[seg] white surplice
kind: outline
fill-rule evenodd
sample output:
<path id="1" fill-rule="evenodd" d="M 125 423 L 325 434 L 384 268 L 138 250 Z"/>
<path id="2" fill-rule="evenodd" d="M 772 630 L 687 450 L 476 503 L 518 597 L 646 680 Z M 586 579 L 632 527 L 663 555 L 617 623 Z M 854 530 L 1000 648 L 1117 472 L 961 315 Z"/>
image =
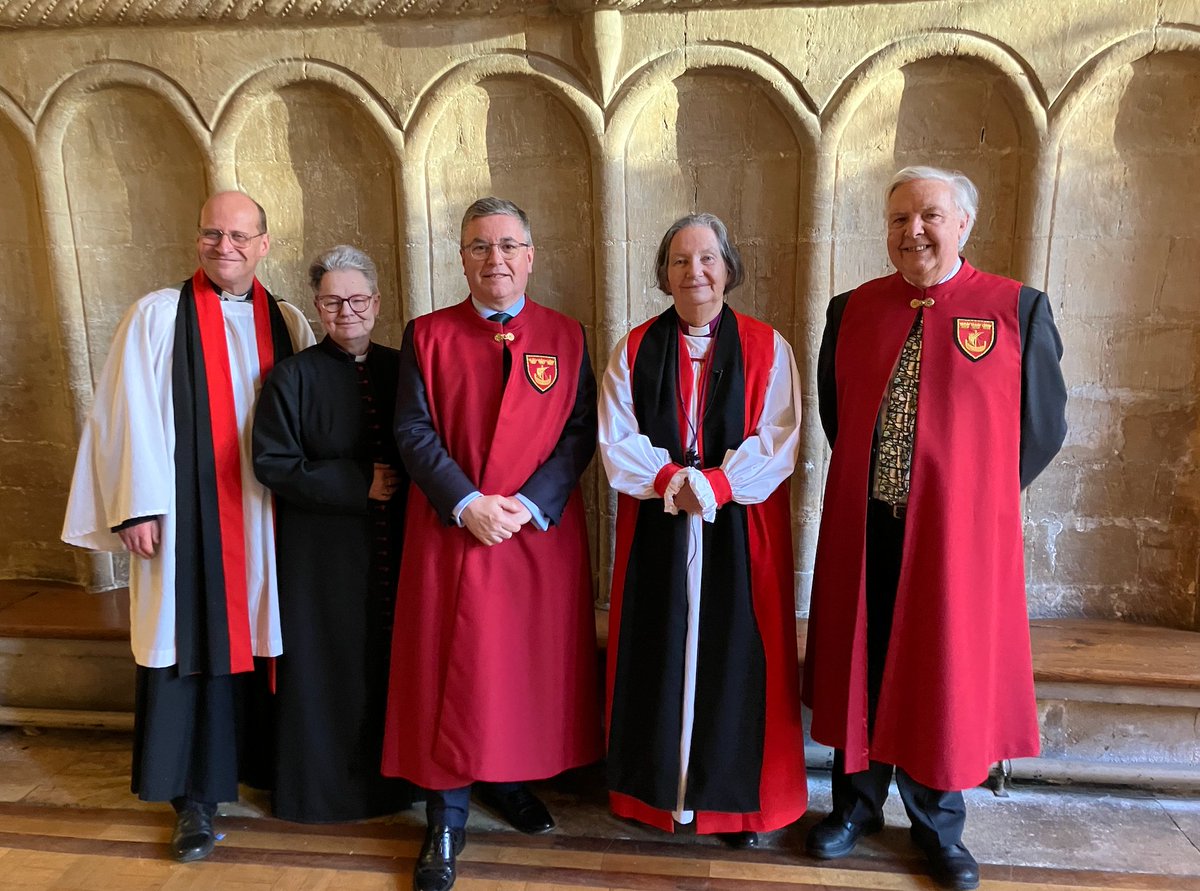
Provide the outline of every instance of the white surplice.
<path id="1" fill-rule="evenodd" d="M 167 667 L 176 663 L 174 582 L 176 529 L 172 361 L 180 287 L 154 291 L 136 302 L 120 323 L 95 391 L 93 407 L 84 426 L 61 539 L 70 544 L 101 551 L 123 551 L 119 537 L 110 530 L 131 518 L 161 516 L 162 534 L 157 556 L 147 559 L 130 554 L 131 644 L 136 663 L 149 668 Z M 252 652 L 257 656 L 279 655 L 282 651 L 276 582 L 273 513 L 270 493 L 255 479 L 251 454 L 251 419 L 261 383 L 252 306 L 249 301 L 221 300 L 239 434 L 248 598 Z M 282 301 L 279 305 L 296 351 L 315 343 L 310 325 L 298 309 Z"/>
<path id="2" fill-rule="evenodd" d="M 774 353 L 761 414 L 754 426 L 754 433 L 735 449 L 727 451 L 720 465 L 728 480 L 734 502 L 744 505 L 762 503 L 793 471 L 798 457 L 801 395 L 793 351 L 777 330 L 774 334 Z M 666 449 L 656 447 L 639 430 L 634 414 L 626 336 L 612 353 L 602 385 L 599 409 L 599 449 L 610 484 L 619 492 L 643 500 L 658 498 L 653 485 L 657 474 L 673 460 Z M 686 481 L 690 484 L 704 512 L 688 518 L 687 592 L 688 610 L 685 652 L 680 655 L 684 666 L 679 789 L 674 819 L 683 825 L 692 822 L 694 812 L 684 809 L 695 701 L 703 552 L 702 522 L 715 520 L 716 496 L 704 475 L 693 467 L 677 471 L 664 494 L 664 511 L 675 514 L 674 496 Z M 710 337 L 684 336 L 694 381 L 698 381 L 707 355 L 716 339 Z M 693 444 L 693 430 L 699 429 L 698 386 L 691 386 L 691 402 L 686 408 L 691 427 L 684 426 L 684 450 Z"/>

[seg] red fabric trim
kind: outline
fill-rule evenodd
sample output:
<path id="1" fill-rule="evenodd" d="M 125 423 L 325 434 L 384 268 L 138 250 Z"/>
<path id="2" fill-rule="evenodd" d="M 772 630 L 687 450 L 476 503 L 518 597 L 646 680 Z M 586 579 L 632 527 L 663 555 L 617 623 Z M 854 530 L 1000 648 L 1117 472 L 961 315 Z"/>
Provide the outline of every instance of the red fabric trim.
<path id="1" fill-rule="evenodd" d="M 656 493 L 659 497 L 663 497 L 666 489 L 671 480 L 678 471 L 682 469 L 682 465 L 674 463 L 670 463 L 662 467 L 655 478 L 653 486 Z"/>
<path id="2" fill-rule="evenodd" d="M 263 381 L 274 366 L 274 348 L 271 323 L 271 318 L 267 302 L 271 299 L 262 284 L 255 277 L 252 287 L 252 301 L 257 350 L 259 361 L 259 382 Z"/>
<path id="3" fill-rule="evenodd" d="M 254 671 L 248 603 L 240 442 L 225 328 L 219 297 L 205 274 L 199 269 L 192 279 L 209 401 L 210 423 L 214 454 L 222 562 L 225 584 L 225 608 L 228 631 L 231 673 Z M 269 299 L 261 284 L 255 279 L 253 290 L 255 311 L 256 337 L 260 366 L 270 367 L 273 363 L 273 346 L 265 301 Z"/>
<path id="4" fill-rule="evenodd" d="M 748 505 L 751 582 L 755 613 L 767 661 L 764 751 L 760 785 L 760 811 L 753 813 L 695 812 L 695 832 L 702 834 L 749 831 L 766 832 L 791 824 L 802 816 L 807 804 L 793 590 L 793 564 L 788 483 L 784 483 L 761 505 Z M 738 320 L 746 380 L 746 436 L 757 428 L 765 401 L 766 385 L 774 359 L 774 331 L 768 325 L 739 314 Z M 629 496 L 619 494 L 609 626 L 606 708 L 611 706 L 621 623 L 622 596 L 631 544 L 635 532 L 639 501 Z M 614 814 L 672 833 L 675 829 L 673 815 L 630 796 L 610 791 L 610 807 Z M 631 367 L 647 323 L 630 334 L 629 363 Z M 728 480 L 720 469 L 704 471 L 718 493 L 718 485 L 729 491 Z"/>
<path id="5" fill-rule="evenodd" d="M 702 471 L 713 490 L 718 509 L 732 500 L 731 486 L 723 470 L 719 468 L 710 468 Z"/>

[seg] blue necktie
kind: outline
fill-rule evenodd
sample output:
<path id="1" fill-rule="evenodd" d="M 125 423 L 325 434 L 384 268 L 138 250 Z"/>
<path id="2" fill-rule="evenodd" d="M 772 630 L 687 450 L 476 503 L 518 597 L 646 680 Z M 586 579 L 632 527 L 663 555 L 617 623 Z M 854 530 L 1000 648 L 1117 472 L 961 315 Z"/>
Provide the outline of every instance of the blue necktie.
<path id="1" fill-rule="evenodd" d="M 503 344 L 503 350 L 502 367 L 503 381 L 506 383 L 510 373 L 512 364 L 512 357 L 506 340 Z M 501 311 L 492 314 L 488 316 L 488 320 L 494 322 L 504 325 L 511 321 L 513 317 L 511 314 Z"/>

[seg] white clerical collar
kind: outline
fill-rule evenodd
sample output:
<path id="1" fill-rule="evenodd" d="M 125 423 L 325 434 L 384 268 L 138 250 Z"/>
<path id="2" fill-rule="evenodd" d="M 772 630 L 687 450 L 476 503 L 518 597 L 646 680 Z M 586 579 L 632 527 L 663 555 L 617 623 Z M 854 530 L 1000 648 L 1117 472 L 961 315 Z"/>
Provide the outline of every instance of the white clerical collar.
<path id="1" fill-rule="evenodd" d="M 718 327 L 721 314 L 719 314 L 703 326 L 694 326 L 689 323 L 680 317 L 679 320 L 679 326 L 681 331 L 685 336 L 698 337 L 711 337 L 715 335 Z"/>
<path id="2" fill-rule="evenodd" d="M 523 293 L 520 298 L 511 306 L 503 310 L 498 310 L 484 305 L 471 295 L 471 302 L 474 309 L 481 317 L 486 319 L 498 312 L 503 312 L 508 314 L 510 318 L 515 318 L 523 309 L 526 303 L 526 297 Z"/>
<path id="3" fill-rule="evenodd" d="M 251 292 L 249 291 L 241 295 L 237 295 L 229 293 L 223 290 L 219 290 L 218 295 L 220 300 L 230 302 L 245 302 L 249 300 L 251 296 Z"/>

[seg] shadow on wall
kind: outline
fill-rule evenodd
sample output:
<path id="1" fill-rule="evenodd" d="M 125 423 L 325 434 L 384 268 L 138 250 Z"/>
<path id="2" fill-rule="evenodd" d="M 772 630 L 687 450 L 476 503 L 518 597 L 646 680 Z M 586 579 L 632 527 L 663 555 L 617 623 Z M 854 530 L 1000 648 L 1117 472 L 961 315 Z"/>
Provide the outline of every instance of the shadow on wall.
<path id="1" fill-rule="evenodd" d="M 0 208 L 0 289 L 0 357 L 0 416 L 6 419 L 0 443 L 0 501 L 4 506 L 0 520 L 0 577 L 72 579 L 76 573 L 74 555 L 57 544 L 74 453 L 75 435 L 64 381 L 63 358 L 55 326 L 57 315 L 53 299 L 35 184 L 34 166 L 26 143 L 8 122 L 0 117 Z"/>
<path id="2" fill-rule="evenodd" d="M 403 331 L 403 303 L 397 282 L 398 238 L 395 175 L 392 152 L 371 118 L 333 88 L 322 84 L 292 84 L 264 97 L 238 137 L 236 153 L 237 180 L 267 207 L 273 239 L 272 250 L 262 266 L 264 281 L 315 321 L 306 269 L 317 254 L 339 243 L 349 243 L 366 251 L 377 264 L 383 309 L 373 337 L 382 343 L 398 347 Z"/>

